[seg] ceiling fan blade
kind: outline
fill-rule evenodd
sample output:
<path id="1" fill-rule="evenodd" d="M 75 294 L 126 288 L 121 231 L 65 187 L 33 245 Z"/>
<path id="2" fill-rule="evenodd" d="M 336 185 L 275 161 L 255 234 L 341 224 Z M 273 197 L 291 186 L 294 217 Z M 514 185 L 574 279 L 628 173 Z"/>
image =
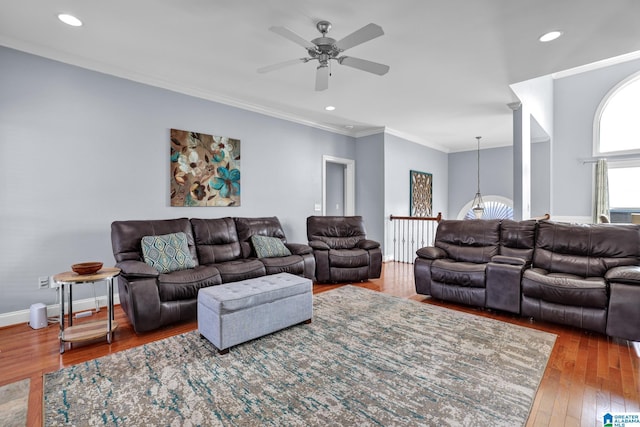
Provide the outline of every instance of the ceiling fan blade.
<path id="1" fill-rule="evenodd" d="M 384 75 L 389 71 L 390 67 L 387 65 L 366 60 L 358 58 L 343 56 L 338 59 L 338 62 L 343 65 L 349 66 L 354 68 L 368 72 L 379 75 Z"/>
<path id="2" fill-rule="evenodd" d="M 322 91 L 328 89 L 329 69 L 327 65 L 321 65 L 317 67 L 316 77 L 316 81 L 315 90 L 318 91 Z"/>
<path id="3" fill-rule="evenodd" d="M 342 51 L 346 50 L 350 48 L 368 41 L 372 39 L 380 36 L 384 34 L 383 29 L 379 26 L 373 23 L 370 23 L 340 40 L 335 45 Z"/>
<path id="4" fill-rule="evenodd" d="M 259 73 L 266 73 L 283 68 L 300 63 L 304 63 L 308 62 L 309 58 L 297 58 L 299 59 L 294 59 L 274 64 L 260 68 L 256 71 Z"/>
<path id="5" fill-rule="evenodd" d="M 305 48 L 314 50 L 317 46 L 303 38 L 291 30 L 285 27 L 271 26 L 269 30 Z"/>

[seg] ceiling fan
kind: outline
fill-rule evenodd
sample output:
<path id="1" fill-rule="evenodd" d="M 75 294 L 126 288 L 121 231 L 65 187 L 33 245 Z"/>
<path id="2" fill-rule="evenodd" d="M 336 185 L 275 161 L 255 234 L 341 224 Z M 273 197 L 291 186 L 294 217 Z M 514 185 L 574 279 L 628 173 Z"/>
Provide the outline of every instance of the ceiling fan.
<path id="1" fill-rule="evenodd" d="M 384 34 L 382 28 L 374 23 L 370 23 L 338 41 L 326 35 L 332 27 L 330 22 L 322 20 L 317 23 L 316 28 L 323 35 L 310 41 L 306 40 L 288 28 L 280 26 L 271 26 L 269 30 L 305 48 L 309 56 L 282 62 L 258 69 L 258 73 L 265 73 L 299 63 L 306 63 L 316 59 L 319 63 L 317 67 L 315 89 L 317 91 L 322 91 L 328 88 L 329 71 L 330 61 L 334 60 L 340 64 L 379 75 L 387 74 L 390 66 L 349 56 L 341 55 L 345 50 L 371 40 Z"/>

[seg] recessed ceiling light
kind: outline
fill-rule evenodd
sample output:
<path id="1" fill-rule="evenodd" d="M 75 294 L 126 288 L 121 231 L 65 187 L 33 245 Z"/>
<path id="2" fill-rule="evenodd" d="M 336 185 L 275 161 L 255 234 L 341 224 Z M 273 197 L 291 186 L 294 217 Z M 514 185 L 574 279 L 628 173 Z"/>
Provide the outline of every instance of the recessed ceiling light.
<path id="1" fill-rule="evenodd" d="M 335 109 L 335 107 L 330 105 L 328 106 L 327 107 L 326 105 L 325 110 L 330 111 L 336 110 Z"/>
<path id="2" fill-rule="evenodd" d="M 542 42 L 549 42 L 555 40 L 564 34 L 563 33 L 562 31 L 555 30 L 546 33 L 539 37 L 539 41 Z"/>
<path id="3" fill-rule="evenodd" d="M 82 21 L 81 21 L 76 17 L 72 15 L 68 14 L 59 14 L 58 17 L 59 20 L 68 25 L 76 27 L 82 26 Z"/>

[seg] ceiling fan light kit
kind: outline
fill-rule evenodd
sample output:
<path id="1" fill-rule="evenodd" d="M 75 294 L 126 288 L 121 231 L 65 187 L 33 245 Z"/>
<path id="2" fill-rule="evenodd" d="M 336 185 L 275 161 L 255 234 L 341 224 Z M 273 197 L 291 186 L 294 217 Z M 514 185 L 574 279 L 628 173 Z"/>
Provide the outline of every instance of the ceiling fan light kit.
<path id="1" fill-rule="evenodd" d="M 349 56 L 341 55 L 346 50 L 385 34 L 379 25 L 371 23 L 363 27 L 338 41 L 326 35 L 332 27 L 330 22 L 322 20 L 316 24 L 317 30 L 321 33 L 321 37 L 308 41 L 291 30 L 285 27 L 270 27 L 271 31 L 305 48 L 309 56 L 297 59 L 290 60 L 257 69 L 258 73 L 265 73 L 296 64 L 317 60 L 318 64 L 316 71 L 315 91 L 322 91 L 327 89 L 330 72 L 330 61 L 334 60 L 340 64 L 378 75 L 385 75 L 391 68 L 387 65 Z"/>

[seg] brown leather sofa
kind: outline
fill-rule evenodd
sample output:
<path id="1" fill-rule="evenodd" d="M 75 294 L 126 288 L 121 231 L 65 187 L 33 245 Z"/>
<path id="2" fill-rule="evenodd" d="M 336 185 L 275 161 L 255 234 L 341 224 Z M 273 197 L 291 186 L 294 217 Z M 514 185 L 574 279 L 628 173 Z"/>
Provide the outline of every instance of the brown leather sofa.
<path id="1" fill-rule="evenodd" d="M 364 222 L 361 216 L 309 216 L 307 220 L 307 236 L 315 258 L 315 276 L 318 283 L 358 282 L 380 277 L 382 265 L 382 254 L 379 242 L 367 239 Z"/>
<path id="2" fill-rule="evenodd" d="M 589 225 L 561 223 L 550 221 L 495 221 L 491 220 L 451 221 L 440 221 L 433 247 L 418 249 L 414 267 L 416 292 L 440 299 L 486 308 L 498 309 L 541 320 L 574 326 L 633 341 L 640 341 L 640 263 L 640 226 L 628 224 L 603 224 Z"/>
<path id="3" fill-rule="evenodd" d="M 199 288 L 282 272 L 287 272 L 313 279 L 315 260 L 310 247 L 302 244 L 291 244 L 287 242 L 279 220 L 275 217 L 253 218 L 186 219 L 114 221 L 111 226 L 112 247 L 117 267 L 122 270 L 118 280 L 120 304 L 137 332 L 144 332 L 177 322 L 196 319 L 197 311 L 197 296 Z M 195 267 L 166 273 L 162 273 L 145 262 L 141 246 L 142 237 L 163 235 L 180 232 L 185 233 L 190 254 L 195 263 Z M 292 255 L 258 259 L 251 243 L 251 235 L 279 238 Z"/>
<path id="4" fill-rule="evenodd" d="M 430 295 L 438 299 L 482 307 L 490 307 L 520 313 L 520 295 L 519 288 L 504 286 L 503 275 L 519 283 L 522 271 L 530 261 L 534 243 L 535 221 L 485 220 L 442 220 L 438 225 L 434 246 L 419 249 L 414 264 L 416 290 L 420 294 Z M 486 280 L 492 276 L 495 280 Z"/>

